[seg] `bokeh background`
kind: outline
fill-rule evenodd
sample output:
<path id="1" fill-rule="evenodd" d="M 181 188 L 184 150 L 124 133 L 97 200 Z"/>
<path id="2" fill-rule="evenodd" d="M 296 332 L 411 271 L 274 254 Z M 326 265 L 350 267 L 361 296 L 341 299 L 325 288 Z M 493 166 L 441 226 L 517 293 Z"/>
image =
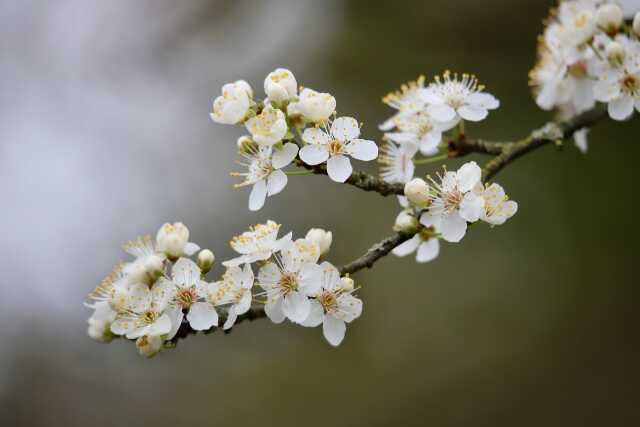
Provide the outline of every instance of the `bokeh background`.
<path id="1" fill-rule="evenodd" d="M 149 361 L 139 357 L 133 345 L 118 340 L 105 346 L 88 339 L 83 298 L 121 257 L 120 243 L 141 234 L 154 233 L 163 222 L 181 220 L 190 226 L 193 240 L 214 250 L 219 260 L 231 256 L 228 239 L 251 224 L 273 218 L 300 235 L 314 225 L 334 230 L 332 262 L 347 263 L 389 232 L 398 209 L 395 200 L 357 191 L 317 176 L 293 177 L 284 193 L 270 199 L 258 214 L 246 210 L 248 191 L 232 190 L 236 140 L 242 130 L 213 124 L 207 114 L 223 83 L 244 77 L 261 94 L 264 76 L 279 65 L 292 69 L 301 84 L 336 94 L 339 112 L 364 120 L 364 135 L 380 140 L 376 125 L 392 112 L 379 101 L 382 95 L 422 73 L 430 77 L 446 68 L 476 73 L 503 105 L 484 122 L 468 128 L 473 135 L 497 140 L 520 137 L 550 117 L 535 107 L 527 85 L 527 73 L 534 60 L 536 38 L 551 1 L 531 0 L 262 1 L 232 0 L 174 2 L 170 0 L 56 1 L 6 1 L 0 3 L 0 208 L 2 271 L 0 305 L 0 424 L 6 426 L 219 425 L 335 426 L 430 425 L 439 426 L 640 425 L 638 319 L 638 195 L 639 121 L 600 124 L 592 131 L 589 155 L 582 155 L 569 143 L 561 152 L 548 147 L 522 159 L 499 175 L 499 180 L 520 204 L 520 213 L 501 228 L 475 227 L 460 245 L 444 245 L 440 259 L 427 265 L 390 257 L 356 276 L 365 304 L 364 315 L 350 326 L 340 349 L 329 348 L 320 331 L 260 321 L 238 325 L 232 333 L 192 337 Z"/>

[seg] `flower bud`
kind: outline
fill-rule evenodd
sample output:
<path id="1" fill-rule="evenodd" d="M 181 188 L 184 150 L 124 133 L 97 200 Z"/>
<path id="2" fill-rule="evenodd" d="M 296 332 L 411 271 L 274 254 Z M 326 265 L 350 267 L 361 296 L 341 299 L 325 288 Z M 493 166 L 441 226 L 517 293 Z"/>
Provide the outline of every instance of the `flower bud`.
<path id="1" fill-rule="evenodd" d="M 262 146 L 272 146 L 282 140 L 285 136 L 288 130 L 285 114 L 281 110 L 274 108 L 270 105 L 267 105 L 260 114 L 247 120 L 245 124 L 246 128 L 252 135 L 254 142 Z"/>
<path id="2" fill-rule="evenodd" d="M 212 251 L 208 249 L 204 249 L 199 252 L 197 259 L 197 263 L 203 273 L 207 273 L 211 268 L 215 260 L 215 257 Z"/>
<path id="3" fill-rule="evenodd" d="M 608 44 L 605 50 L 605 53 L 608 60 L 613 64 L 621 65 L 624 61 L 625 57 L 625 50 L 623 46 L 619 43 L 614 41 Z"/>
<path id="4" fill-rule="evenodd" d="M 178 222 L 173 224 L 165 223 L 159 230 L 156 237 L 156 250 L 159 252 L 163 252 L 170 257 L 177 258 L 183 255 L 185 246 L 188 242 L 189 238 L 189 230 L 183 223 Z"/>
<path id="5" fill-rule="evenodd" d="M 599 7 L 596 13 L 596 21 L 598 26 L 603 29 L 609 33 L 615 33 L 619 29 L 622 24 L 623 20 L 623 13 L 621 8 L 617 5 L 612 3 L 608 3 L 603 5 Z"/>
<path id="6" fill-rule="evenodd" d="M 245 120 L 251 109 L 253 92 L 250 86 L 246 81 L 238 80 L 238 81 L 224 85 L 221 90 L 222 94 L 214 100 L 212 113 L 210 115 L 213 121 L 223 124 L 237 124 Z"/>
<path id="7" fill-rule="evenodd" d="M 88 335 L 93 339 L 99 342 L 108 343 L 112 341 L 113 335 L 110 330 L 110 322 L 103 319 L 97 319 L 92 317 L 88 319 Z"/>
<path id="8" fill-rule="evenodd" d="M 405 184 L 404 191 L 405 195 L 409 200 L 411 202 L 419 206 L 425 205 L 429 202 L 430 198 L 429 193 L 429 186 L 423 179 L 419 178 L 415 178 Z"/>
<path id="9" fill-rule="evenodd" d="M 640 37 L 640 11 L 636 13 L 633 20 L 632 28 L 634 33 L 639 37 Z"/>
<path id="10" fill-rule="evenodd" d="M 319 228 L 311 228 L 306 235 L 306 239 L 311 241 L 317 244 L 319 248 L 321 255 L 325 255 L 329 252 L 332 241 L 332 232 Z"/>
<path id="11" fill-rule="evenodd" d="M 354 287 L 354 280 L 347 276 L 340 278 L 340 287 L 343 291 L 348 292 L 349 292 L 353 291 Z"/>
<path id="12" fill-rule="evenodd" d="M 412 215 L 405 211 L 402 211 L 397 217 L 394 226 L 394 230 L 400 232 L 412 232 L 416 230 L 418 226 L 418 221 L 415 216 Z"/>
<path id="13" fill-rule="evenodd" d="M 307 122 L 316 123 L 326 122 L 335 111 L 336 105 L 336 101 L 334 97 L 327 93 L 320 93 L 305 87 L 300 94 L 299 101 L 289 104 L 287 111 L 289 115 L 301 115 Z"/>
<path id="14" fill-rule="evenodd" d="M 270 101 L 278 103 L 288 101 L 297 95 L 297 82 L 292 72 L 286 69 L 278 68 L 267 76 L 264 82 L 264 90 Z"/>
<path id="15" fill-rule="evenodd" d="M 148 358 L 152 357 L 156 354 L 162 350 L 163 344 L 163 339 L 159 336 L 150 336 L 146 335 L 139 337 L 136 341 L 136 346 L 139 352 L 139 354 Z"/>

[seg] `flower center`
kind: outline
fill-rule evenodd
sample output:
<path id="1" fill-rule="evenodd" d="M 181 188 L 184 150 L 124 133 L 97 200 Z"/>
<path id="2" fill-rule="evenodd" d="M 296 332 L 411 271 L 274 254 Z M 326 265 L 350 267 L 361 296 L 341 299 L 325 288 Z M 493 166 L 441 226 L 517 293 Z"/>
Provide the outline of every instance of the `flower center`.
<path id="1" fill-rule="evenodd" d="M 176 298 L 177 302 L 183 309 L 187 309 L 197 300 L 197 296 L 194 289 L 190 287 L 191 288 L 185 288 L 180 290 L 177 294 Z"/>
<path id="2" fill-rule="evenodd" d="M 297 275 L 290 273 L 286 273 L 281 276 L 278 285 L 282 290 L 284 294 L 287 294 L 296 290 L 297 290 L 298 286 Z"/>
<path id="3" fill-rule="evenodd" d="M 154 323 L 157 318 L 159 317 L 159 313 L 155 311 L 151 310 L 147 310 L 149 311 L 144 312 L 142 316 L 142 322 L 148 325 Z"/>
<path id="4" fill-rule="evenodd" d="M 623 78 L 621 82 L 622 87 L 625 92 L 633 94 L 640 90 L 640 79 L 637 75 L 627 74 Z"/>
<path id="5" fill-rule="evenodd" d="M 436 234 L 434 227 L 424 227 L 419 233 L 422 240 L 426 241 L 434 237 Z"/>
<path id="6" fill-rule="evenodd" d="M 583 61 L 579 61 L 569 66 L 568 71 L 569 74 L 574 77 L 580 79 L 585 78 L 587 75 L 587 66 L 585 62 Z"/>
<path id="7" fill-rule="evenodd" d="M 330 155 L 337 155 L 342 154 L 344 147 L 343 143 L 337 139 L 333 139 L 328 146 Z"/>
<path id="8" fill-rule="evenodd" d="M 444 194 L 443 200 L 445 209 L 450 212 L 456 209 L 461 203 L 463 199 L 464 195 L 457 188 L 451 191 Z"/>
<path id="9" fill-rule="evenodd" d="M 335 293 L 325 291 L 317 297 L 318 302 L 322 305 L 326 312 L 334 311 L 337 307 L 337 298 Z"/>

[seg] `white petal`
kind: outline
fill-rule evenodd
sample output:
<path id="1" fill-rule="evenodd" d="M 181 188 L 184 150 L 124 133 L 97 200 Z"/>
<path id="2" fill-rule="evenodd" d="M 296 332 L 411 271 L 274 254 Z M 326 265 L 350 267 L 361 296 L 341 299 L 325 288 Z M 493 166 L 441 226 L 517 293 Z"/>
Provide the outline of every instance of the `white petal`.
<path id="1" fill-rule="evenodd" d="M 343 315 L 342 320 L 348 323 L 354 320 L 360 316 L 362 312 L 363 306 L 362 301 L 350 294 L 343 294 L 338 297 L 338 306 Z"/>
<path id="2" fill-rule="evenodd" d="M 300 159 L 305 163 L 312 166 L 323 163 L 329 158 L 329 154 L 325 146 L 323 145 L 308 144 L 301 148 L 299 152 Z"/>
<path id="3" fill-rule="evenodd" d="M 265 304 L 265 312 L 267 316 L 272 322 L 277 324 L 281 323 L 285 320 L 285 316 L 282 310 L 282 298 L 278 298 L 275 302 L 269 302 Z"/>
<path id="4" fill-rule="evenodd" d="M 394 128 L 395 126 L 395 122 L 394 120 L 395 116 L 387 120 L 378 126 L 379 130 L 385 132 L 390 130 Z"/>
<path id="5" fill-rule="evenodd" d="M 392 253 L 397 256 L 402 257 L 410 254 L 414 252 L 422 242 L 421 236 L 415 234 L 412 238 L 404 242 L 392 250 Z"/>
<path id="6" fill-rule="evenodd" d="M 281 150 L 275 150 L 272 157 L 272 166 L 276 169 L 280 169 L 290 164 L 295 158 L 298 152 L 298 146 L 292 143 L 286 143 Z"/>
<path id="7" fill-rule="evenodd" d="M 153 301 L 154 309 L 158 311 L 163 311 L 167 306 L 170 301 L 174 298 L 176 291 L 176 287 L 174 283 L 169 281 L 164 281 L 158 280 L 154 285 L 151 291 Z"/>
<path id="8" fill-rule="evenodd" d="M 418 248 L 416 259 L 417 262 L 421 263 L 425 263 L 433 260 L 437 257 L 439 253 L 440 247 L 439 239 L 435 238 L 432 238 L 422 243 Z"/>
<path id="9" fill-rule="evenodd" d="M 500 104 L 499 100 L 492 95 L 487 93 L 482 92 L 478 92 L 470 95 L 466 98 L 466 102 L 470 105 L 492 110 L 498 108 Z"/>
<path id="10" fill-rule="evenodd" d="M 436 105 L 440 105 L 444 104 L 444 100 L 440 95 L 436 94 L 434 90 L 431 88 L 426 88 L 426 89 L 420 92 L 420 98 L 426 103 Z"/>
<path id="11" fill-rule="evenodd" d="M 481 178 L 481 170 L 477 163 L 472 161 L 464 164 L 456 173 L 456 177 L 460 191 L 464 192 L 471 191 L 480 180 Z"/>
<path id="12" fill-rule="evenodd" d="M 261 209 L 264 205 L 265 200 L 267 195 L 267 187 L 264 179 L 259 181 L 254 184 L 249 197 L 249 209 L 252 211 L 256 211 Z"/>
<path id="13" fill-rule="evenodd" d="M 362 161 L 370 161 L 376 159 L 378 156 L 378 148 L 375 142 L 368 140 L 359 139 L 355 139 L 346 145 L 346 149 L 350 156 Z"/>
<path id="14" fill-rule="evenodd" d="M 307 263 L 302 265 L 298 273 L 299 279 L 299 291 L 310 296 L 316 295 L 320 291 L 324 272 L 322 268 L 318 265 L 313 263 Z"/>
<path id="15" fill-rule="evenodd" d="M 167 335 L 166 339 L 171 340 L 177 333 L 182 323 L 184 315 L 180 307 L 171 307 L 165 311 L 169 317 L 172 323 L 172 328 Z"/>
<path id="16" fill-rule="evenodd" d="M 478 220 L 484 211 L 485 202 L 483 198 L 475 194 L 471 193 L 466 193 L 460 205 L 460 211 L 459 213 L 462 218 L 469 222 L 474 222 Z"/>
<path id="17" fill-rule="evenodd" d="M 626 95 L 611 101 L 608 105 L 608 111 L 611 118 L 619 121 L 624 120 L 628 118 L 632 115 L 634 108 L 634 101 L 632 97 Z"/>
<path id="18" fill-rule="evenodd" d="M 188 258 L 181 257 L 174 265 L 172 269 L 172 273 L 173 281 L 179 286 L 189 287 L 194 286 L 200 281 L 201 275 L 201 270 L 194 261 Z"/>
<path id="19" fill-rule="evenodd" d="M 333 180 L 337 182 L 344 182 L 350 177 L 353 170 L 349 159 L 342 155 L 338 155 L 330 158 L 327 162 L 327 170 L 329 177 Z"/>
<path id="20" fill-rule="evenodd" d="M 129 295 L 128 308 L 135 312 L 142 312 L 148 309 L 152 301 L 152 294 L 149 288 L 146 284 L 133 284 L 129 290 Z M 156 283 L 167 280 L 163 277 Z M 173 286 L 172 282 L 170 286 Z"/>
<path id="21" fill-rule="evenodd" d="M 442 217 L 439 215 L 433 215 L 428 212 L 424 212 L 420 217 L 420 223 L 426 227 L 435 227 L 437 230 L 440 226 Z"/>
<path id="22" fill-rule="evenodd" d="M 620 87 L 617 81 L 605 80 L 601 80 L 596 83 L 594 87 L 594 95 L 597 100 L 601 102 L 609 102 L 616 98 L 620 97 Z"/>
<path id="23" fill-rule="evenodd" d="M 592 80 L 587 78 L 581 79 L 576 79 L 576 85 L 574 91 L 573 103 L 575 108 L 578 113 L 583 112 L 592 108 L 595 104 L 594 89 L 594 85 Z"/>
<path id="24" fill-rule="evenodd" d="M 172 323 L 168 315 L 169 314 L 164 313 L 151 325 L 147 329 L 147 334 L 152 336 L 168 334 L 172 328 Z"/>
<path id="25" fill-rule="evenodd" d="M 466 105 L 462 105 L 457 111 L 460 116 L 465 120 L 476 122 L 480 121 L 487 117 L 488 112 L 485 108 L 476 106 Z"/>
<path id="26" fill-rule="evenodd" d="M 315 300 L 311 300 L 310 303 L 311 307 L 309 315 L 305 321 L 301 323 L 302 326 L 309 327 L 315 327 L 319 325 L 323 322 L 324 314 L 324 310 L 321 304 Z"/>
<path id="27" fill-rule="evenodd" d="M 226 330 L 230 329 L 235 323 L 237 319 L 238 315 L 232 307 L 228 312 L 226 321 L 225 322 L 222 329 Z"/>
<path id="28" fill-rule="evenodd" d="M 580 151 L 584 154 L 587 152 L 588 148 L 588 135 L 589 129 L 587 128 L 584 128 L 580 129 L 574 133 L 574 138 L 575 144 Z"/>
<path id="29" fill-rule="evenodd" d="M 183 249 L 184 253 L 188 256 L 191 256 L 201 249 L 200 248 L 197 244 L 192 242 L 188 242 L 184 247 Z"/>
<path id="30" fill-rule="evenodd" d="M 420 140 L 419 145 L 420 152 L 425 156 L 431 156 L 435 155 L 439 152 L 438 148 L 442 140 L 442 133 L 437 131 L 433 131 L 428 133 Z"/>
<path id="31" fill-rule="evenodd" d="M 198 331 L 207 330 L 214 326 L 218 326 L 218 315 L 214 307 L 210 304 L 206 302 L 196 302 L 191 306 L 187 315 L 187 319 L 193 329 Z"/>
<path id="32" fill-rule="evenodd" d="M 385 133 L 385 136 L 390 140 L 399 144 L 416 143 L 418 139 L 416 134 L 408 132 L 392 132 L 390 133 Z"/>
<path id="33" fill-rule="evenodd" d="M 286 317 L 295 323 L 303 323 L 309 315 L 311 307 L 310 302 L 306 295 L 300 292 L 295 291 L 290 293 L 283 298 L 282 311 Z"/>
<path id="34" fill-rule="evenodd" d="M 336 139 L 343 141 L 349 141 L 358 138 L 360 134 L 360 129 L 358 123 L 354 118 L 348 117 L 340 117 L 335 119 L 332 125 L 331 130 L 331 135 Z"/>
<path id="35" fill-rule="evenodd" d="M 337 346 L 341 343 L 344 338 L 346 330 L 346 326 L 345 322 L 334 317 L 329 315 L 324 317 L 323 326 L 323 332 L 324 336 L 327 340 L 333 347 Z"/>
<path id="36" fill-rule="evenodd" d="M 447 122 L 452 120 L 456 118 L 456 114 L 455 110 L 446 104 L 440 105 L 430 105 L 427 107 L 427 111 L 432 118 L 438 121 L 443 122 Z"/>
<path id="37" fill-rule="evenodd" d="M 277 194 L 282 191 L 285 187 L 288 181 L 288 177 L 283 171 L 279 170 L 274 170 L 267 179 L 267 195 L 270 196 Z"/>
<path id="38" fill-rule="evenodd" d="M 319 128 L 312 127 L 305 129 L 302 137 L 303 141 L 308 144 L 320 145 L 324 145 L 328 144 L 330 140 L 330 136 L 321 129 Z"/>
<path id="39" fill-rule="evenodd" d="M 443 239 L 449 242 L 456 243 L 460 241 L 464 236 L 466 232 L 467 226 L 467 222 L 456 212 L 443 216 L 440 226 L 439 230 L 442 235 Z"/>

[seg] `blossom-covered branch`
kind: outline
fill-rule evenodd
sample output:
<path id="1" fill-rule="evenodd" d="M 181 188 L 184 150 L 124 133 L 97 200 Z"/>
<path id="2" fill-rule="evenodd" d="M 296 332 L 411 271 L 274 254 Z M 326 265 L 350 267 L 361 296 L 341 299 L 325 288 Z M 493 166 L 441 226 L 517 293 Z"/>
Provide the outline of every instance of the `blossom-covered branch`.
<path id="1" fill-rule="evenodd" d="M 537 105 L 546 110 L 556 109 L 557 119 L 514 142 L 495 142 L 472 138 L 468 125 L 484 120 L 501 104 L 473 75 L 445 72 L 427 84 L 423 75 L 384 97 L 383 102 L 395 110 L 393 116 L 381 124 L 383 144 L 361 137 L 361 125 L 354 117 L 337 115 L 336 100 L 331 94 L 300 87 L 291 71 L 279 67 L 264 79 L 265 99 L 255 99 L 252 87 L 242 79 L 223 86 L 221 95 L 214 100 L 211 118 L 218 123 L 242 126 L 249 132 L 236 141 L 245 171 L 231 173 L 242 178 L 237 187 L 250 186 L 249 210 L 260 211 L 268 198 L 282 192 L 291 176 L 314 174 L 385 196 L 396 195 L 401 208 L 393 226 L 394 233 L 351 262 L 338 268 L 327 260 L 333 239 L 332 233 L 315 227 L 302 238 L 294 239 L 292 233 L 277 237 L 281 226 L 272 221 L 260 223 L 231 239 L 230 246 L 239 255 L 222 263 L 224 270 L 214 281 L 206 280 L 216 261 L 213 252 L 189 241 L 190 232 L 182 223 L 164 224 L 153 239 L 147 236 L 126 243 L 123 248 L 133 259 L 117 265 L 109 276 L 89 295 L 86 305 L 94 310 L 89 320 L 89 336 L 104 343 L 119 337 L 134 340 L 140 353 L 149 357 L 176 344 L 177 340 L 197 332 L 228 331 L 239 322 L 266 317 L 276 324 L 286 321 L 308 328 L 322 326 L 323 335 L 329 344 L 337 347 L 345 337 L 347 325 L 361 316 L 364 302 L 354 294 L 359 289 L 350 275 L 373 265 L 390 253 L 400 257 L 415 253 L 416 262 L 425 263 L 438 258 L 442 242 L 456 244 L 463 240 L 471 224 L 483 222 L 493 227 L 503 224 L 518 212 L 518 204 L 509 198 L 501 185 L 489 181 L 516 159 L 540 147 L 573 138 L 581 152 L 587 151 L 587 130 L 605 116 L 624 121 L 640 110 L 640 12 L 628 23 L 616 2 L 601 0 L 566 0 L 551 12 L 538 48 L 538 62 L 529 76 Z M 473 153 L 492 156 L 482 168 L 472 160 L 456 170 L 443 169 L 427 175 L 415 172 L 422 167 Z M 380 178 L 353 169 L 353 159 L 366 162 L 378 159 Z M 297 166 L 299 171 L 284 171 L 290 166 Z"/>

